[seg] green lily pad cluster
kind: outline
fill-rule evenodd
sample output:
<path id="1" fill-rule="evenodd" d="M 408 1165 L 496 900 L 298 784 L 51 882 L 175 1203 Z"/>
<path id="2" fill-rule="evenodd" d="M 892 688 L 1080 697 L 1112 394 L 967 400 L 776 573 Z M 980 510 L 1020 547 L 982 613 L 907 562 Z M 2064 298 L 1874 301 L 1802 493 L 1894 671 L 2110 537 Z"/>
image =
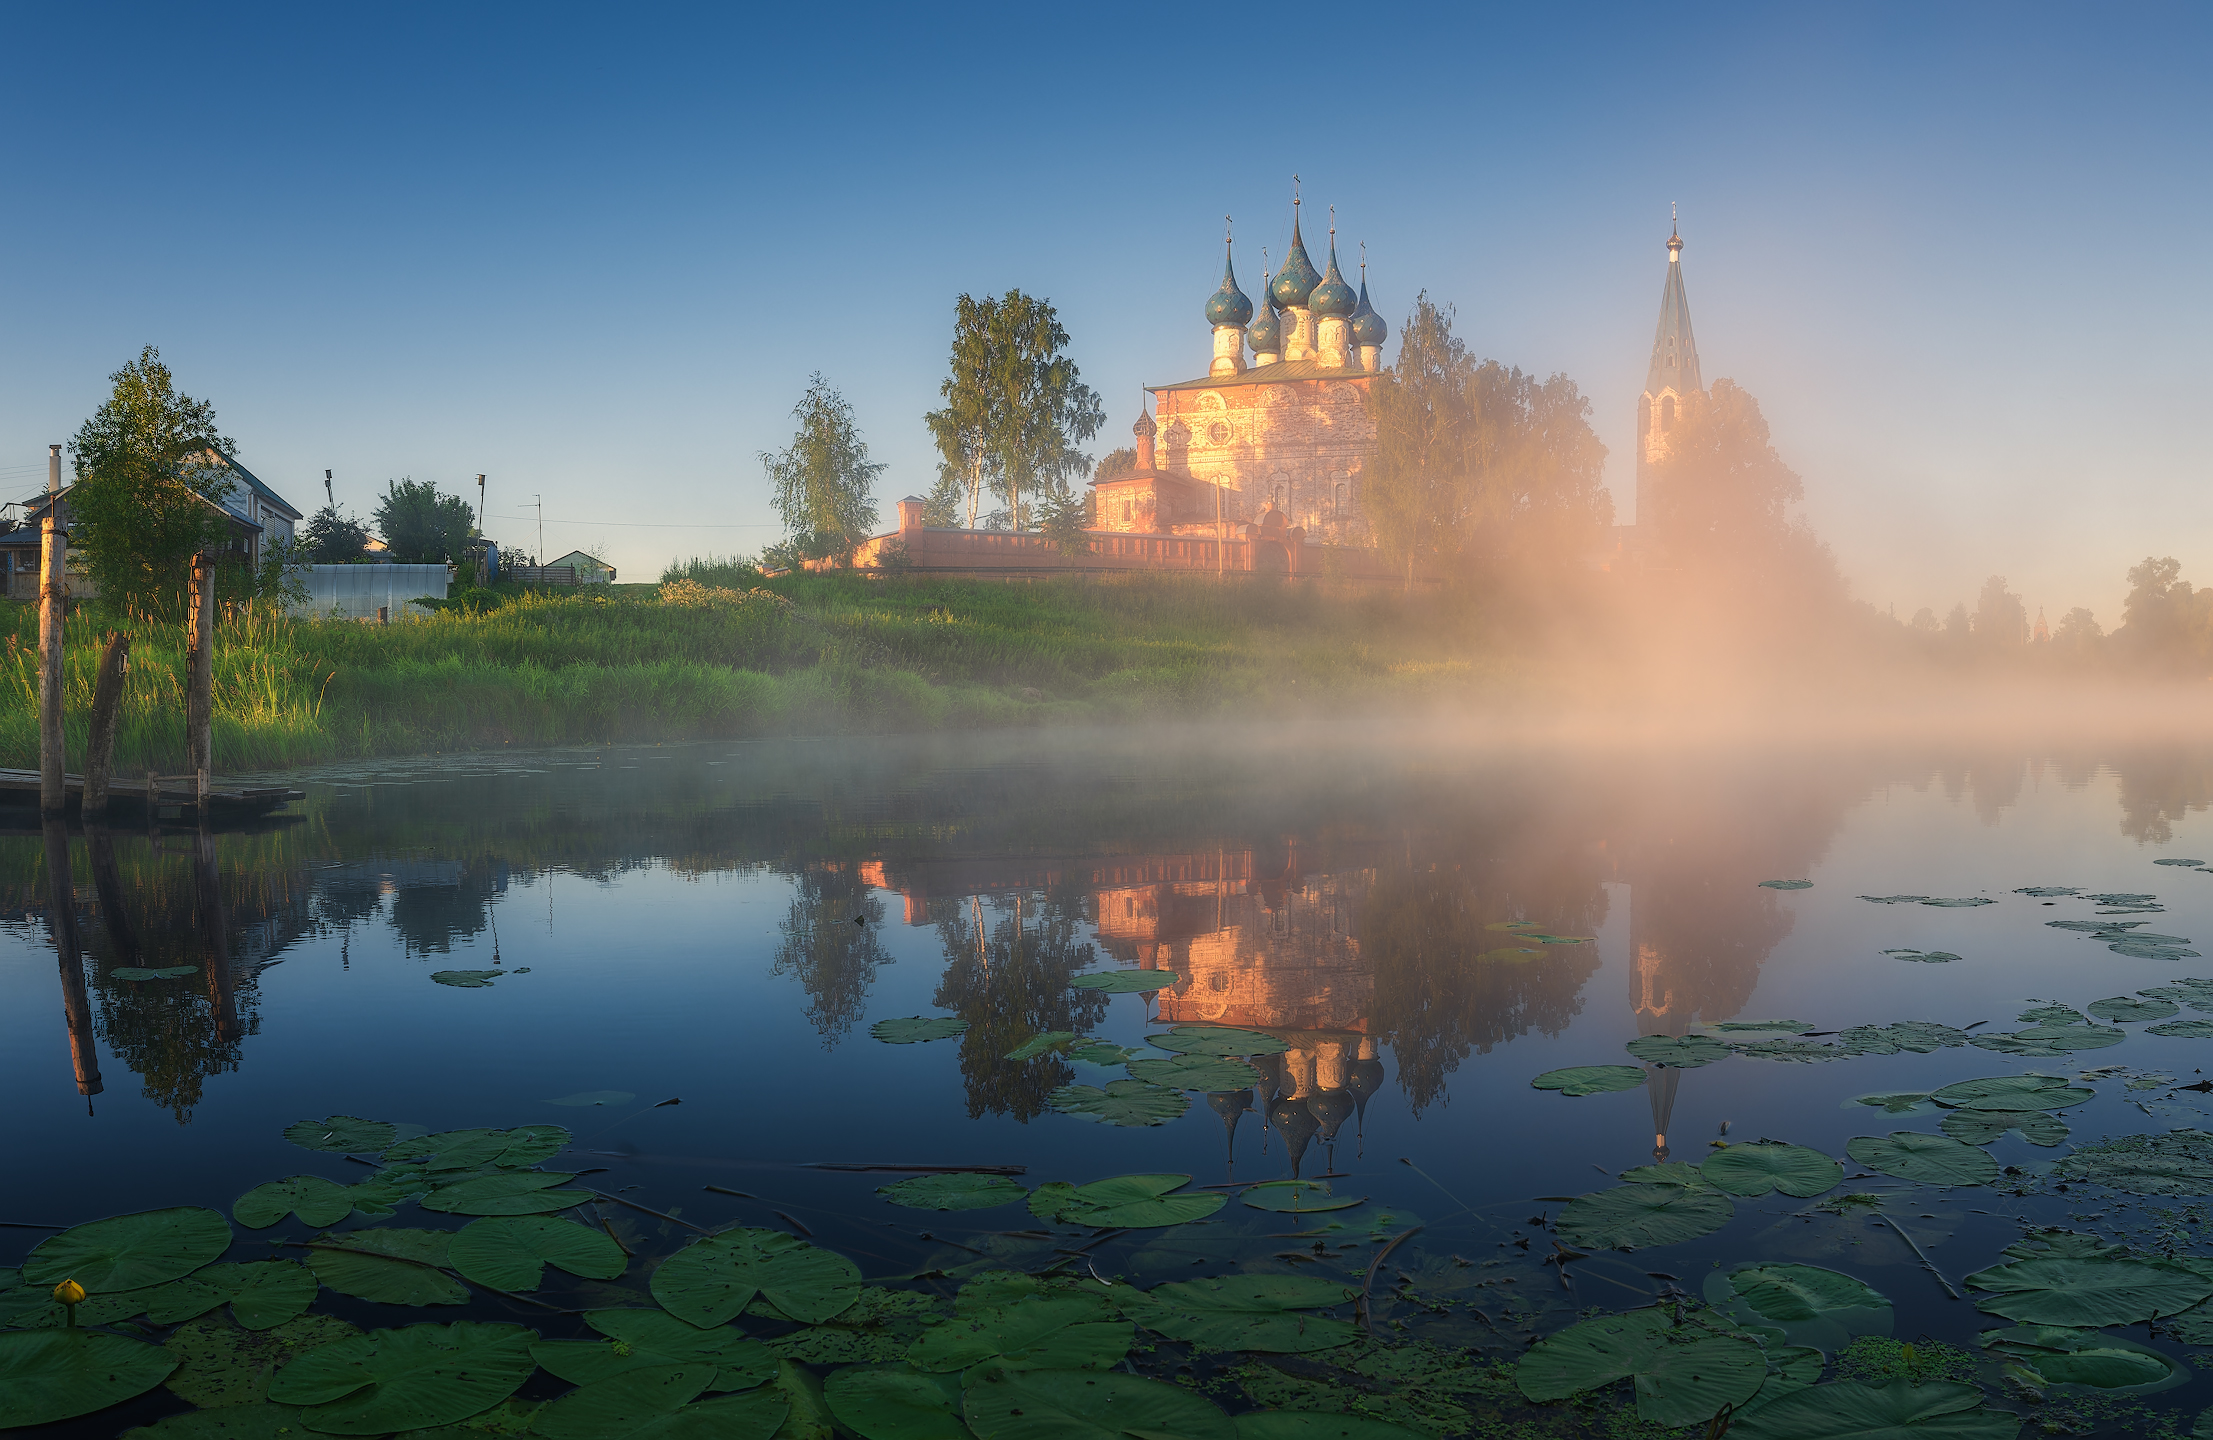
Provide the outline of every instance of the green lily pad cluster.
<path id="1" fill-rule="evenodd" d="M 1152 993 L 1179 984 L 1180 976 L 1174 972 L 1139 969 L 1098 972 L 1076 976 L 1069 983 L 1076 988 L 1111 994 L 1126 993 Z"/>
<path id="2" fill-rule="evenodd" d="M 2193 943 L 2189 938 L 2148 932 L 2144 929 L 2145 921 L 2081 921 L 2063 920 L 2047 922 L 2048 927 L 2082 933 L 2086 938 L 2105 944 L 2111 952 L 2133 958 L 2177 961 L 2201 957 L 2201 953 L 2189 948 Z"/>

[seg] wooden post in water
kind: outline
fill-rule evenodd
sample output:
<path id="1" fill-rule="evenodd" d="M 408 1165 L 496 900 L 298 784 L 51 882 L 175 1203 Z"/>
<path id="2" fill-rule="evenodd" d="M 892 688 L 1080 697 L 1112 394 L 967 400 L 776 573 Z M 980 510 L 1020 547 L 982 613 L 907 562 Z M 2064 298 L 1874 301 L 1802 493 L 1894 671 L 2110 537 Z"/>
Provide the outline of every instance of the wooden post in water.
<path id="1" fill-rule="evenodd" d="M 87 826 L 104 822 L 109 802 L 109 791 L 113 773 L 113 751 L 130 645 L 129 635 L 121 631 L 109 631 L 98 673 L 90 719 L 81 814 Z"/>
<path id="2" fill-rule="evenodd" d="M 41 816 L 52 819 L 63 815 L 66 804 L 64 748 L 63 647 L 66 594 L 66 533 L 58 521 L 61 445 L 50 445 L 47 509 L 42 525 L 40 600 L 40 671 L 39 704 L 41 782 Z"/>
<path id="3" fill-rule="evenodd" d="M 48 820 L 43 826 L 48 886 L 48 927 L 57 951 L 64 1002 L 64 1013 L 78 1094 L 89 1098 L 101 1093 L 103 1085 L 98 1066 L 93 1019 L 84 981 L 81 940 L 77 930 L 74 891 L 66 829 L 59 819 Z"/>
<path id="4" fill-rule="evenodd" d="M 212 744 L 212 652 L 215 614 L 213 557 L 204 551 L 194 555 L 191 562 L 188 623 L 189 668 L 187 706 L 187 760 L 194 779 L 199 822 L 206 823 Z"/>

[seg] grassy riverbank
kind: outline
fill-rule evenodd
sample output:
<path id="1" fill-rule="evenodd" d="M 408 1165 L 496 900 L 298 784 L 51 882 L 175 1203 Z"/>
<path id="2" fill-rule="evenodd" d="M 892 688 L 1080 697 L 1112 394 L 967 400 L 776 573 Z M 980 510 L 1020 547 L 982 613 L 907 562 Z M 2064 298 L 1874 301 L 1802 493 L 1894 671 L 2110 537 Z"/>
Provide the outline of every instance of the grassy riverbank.
<path id="1" fill-rule="evenodd" d="M 1430 596 L 1327 595 L 1293 587 L 1151 576 L 1022 584 L 938 579 L 871 581 L 836 575 L 786 577 L 754 590 L 625 586 L 583 595 L 505 594 L 401 626 L 292 621 L 260 613 L 232 614 L 220 625 L 215 660 L 215 767 L 230 772 L 348 758 L 516 745 L 923 730 L 1307 711 L 1430 698 L 1506 680 L 1506 663 L 1481 658 L 1472 632 Z M 79 769 L 101 634 L 117 627 L 133 633 L 132 667 L 116 753 L 119 769 L 178 771 L 184 754 L 182 627 L 117 615 L 88 604 L 67 621 L 69 768 Z M 36 614 L 33 605 L 0 603 L 0 766 L 36 765 Z"/>

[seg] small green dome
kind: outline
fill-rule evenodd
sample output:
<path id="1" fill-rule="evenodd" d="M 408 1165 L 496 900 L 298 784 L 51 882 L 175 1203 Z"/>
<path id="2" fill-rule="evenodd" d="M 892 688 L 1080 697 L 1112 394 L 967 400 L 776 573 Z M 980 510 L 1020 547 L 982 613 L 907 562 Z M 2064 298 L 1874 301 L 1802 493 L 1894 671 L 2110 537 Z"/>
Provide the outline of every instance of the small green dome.
<path id="1" fill-rule="evenodd" d="M 1294 217 L 1294 234 L 1286 261 L 1269 288 L 1269 295 L 1278 309 L 1304 308 L 1307 304 L 1309 296 L 1320 280 L 1304 248 L 1297 219 Z"/>
<path id="2" fill-rule="evenodd" d="M 1230 259 L 1226 255 L 1224 275 L 1220 286 L 1209 299 L 1205 307 L 1208 323 L 1213 326 L 1244 326 L 1253 316 L 1253 303 L 1238 287 Z"/>
<path id="3" fill-rule="evenodd" d="M 1272 304 L 1266 299 L 1269 289 L 1265 273 L 1262 289 L 1263 300 L 1256 317 L 1247 325 L 1247 339 L 1254 353 L 1275 353 L 1280 350 L 1282 329 L 1280 319 Z"/>
<path id="4" fill-rule="evenodd" d="M 1386 324 L 1372 307 L 1363 274 L 1358 302 L 1351 319 L 1351 331 L 1356 345 L 1380 347 L 1385 341 L 1389 332 Z"/>
<path id="5" fill-rule="evenodd" d="M 1340 273 L 1332 242 L 1329 264 L 1325 277 L 1310 292 L 1307 303 L 1318 317 L 1349 317 L 1355 309 L 1356 297 L 1350 286 L 1345 282 Z"/>

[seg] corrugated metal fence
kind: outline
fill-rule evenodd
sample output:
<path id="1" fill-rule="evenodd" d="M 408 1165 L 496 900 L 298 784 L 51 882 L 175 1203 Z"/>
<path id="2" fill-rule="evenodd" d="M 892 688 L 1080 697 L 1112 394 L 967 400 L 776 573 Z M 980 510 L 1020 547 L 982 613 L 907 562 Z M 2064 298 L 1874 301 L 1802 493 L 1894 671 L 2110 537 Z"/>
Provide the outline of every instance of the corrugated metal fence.
<path id="1" fill-rule="evenodd" d="M 376 621 L 380 608 L 391 623 L 425 619 L 433 612 L 407 602 L 417 598 L 447 598 L 449 583 L 448 567 L 443 564 L 339 564 L 307 566 L 301 576 L 309 594 L 305 604 L 292 607 L 291 614 L 303 618 Z"/>

